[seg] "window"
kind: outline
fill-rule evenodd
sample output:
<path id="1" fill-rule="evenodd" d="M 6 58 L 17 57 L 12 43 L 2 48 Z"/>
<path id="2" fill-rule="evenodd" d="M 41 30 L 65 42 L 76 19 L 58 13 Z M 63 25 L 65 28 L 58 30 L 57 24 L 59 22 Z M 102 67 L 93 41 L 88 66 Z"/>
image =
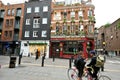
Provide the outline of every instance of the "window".
<path id="1" fill-rule="evenodd" d="M 7 37 L 8 35 L 8 31 L 5 31 L 5 32 L 4 36 Z"/>
<path id="2" fill-rule="evenodd" d="M 47 32 L 48 31 L 44 30 L 43 29 L 41 37 L 42 36 L 43 37 L 47 37 Z"/>
<path id="3" fill-rule="evenodd" d="M 88 16 L 92 16 L 92 10 L 88 10 Z"/>
<path id="4" fill-rule="evenodd" d="M 20 10 L 22 9 L 18 8 L 16 14 L 17 16 L 21 16 L 22 11 Z"/>
<path id="5" fill-rule="evenodd" d="M 10 11 L 11 12 L 9 8 L 8 10 L 8 15 L 10 15 Z"/>
<path id="6" fill-rule="evenodd" d="M 82 16 L 83 18 L 83 12 L 81 11 L 78 12 L 79 17 Z"/>
<path id="7" fill-rule="evenodd" d="M 33 23 L 33 28 L 39 28 L 40 27 L 39 23 L 40 25 L 40 18 L 34 18 Z"/>
<path id="8" fill-rule="evenodd" d="M 38 31 L 33 31 L 33 37 L 38 37 Z"/>
<path id="9" fill-rule="evenodd" d="M 35 13 L 39 12 L 39 7 L 35 7 Z"/>
<path id="10" fill-rule="evenodd" d="M 94 26 L 90 25 L 88 27 L 88 32 L 91 32 L 89 33 L 93 32 L 93 27 Z"/>
<path id="11" fill-rule="evenodd" d="M 25 37 L 29 37 L 30 32 L 29 31 L 25 31 Z"/>
<path id="12" fill-rule="evenodd" d="M 56 12 L 54 15 L 53 21 L 54 20 L 61 20 L 61 13 L 60 12 Z"/>
<path id="13" fill-rule="evenodd" d="M 15 9 L 12 9 L 12 15 L 16 14 L 15 13 Z"/>
<path id="14" fill-rule="evenodd" d="M 27 8 L 27 13 L 31 13 L 31 8 Z"/>
<path id="15" fill-rule="evenodd" d="M 42 20 L 42 24 L 47 24 L 47 18 L 43 18 Z"/>
<path id="16" fill-rule="evenodd" d="M 75 17 L 75 12 L 71 12 L 70 16 L 71 14 L 71 18 L 74 17 Z"/>
<path id="17" fill-rule="evenodd" d="M 80 25 L 79 27 L 79 31 L 82 31 L 83 29 L 83 25 Z"/>
<path id="18" fill-rule="evenodd" d="M 43 12 L 47 12 L 48 10 L 48 6 L 43 6 Z"/>
<path id="19" fill-rule="evenodd" d="M 30 25 L 30 19 L 26 19 L 26 25 Z"/>

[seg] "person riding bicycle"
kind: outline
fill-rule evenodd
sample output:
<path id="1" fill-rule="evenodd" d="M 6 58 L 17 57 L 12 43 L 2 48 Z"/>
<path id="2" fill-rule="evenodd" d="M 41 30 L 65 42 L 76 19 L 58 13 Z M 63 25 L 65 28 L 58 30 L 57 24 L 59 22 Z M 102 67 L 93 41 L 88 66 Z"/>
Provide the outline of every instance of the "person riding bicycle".
<path id="1" fill-rule="evenodd" d="M 78 80 L 81 80 L 82 78 L 83 73 L 85 65 L 86 64 L 84 56 L 83 51 L 79 51 L 78 55 L 77 56 L 77 57 L 74 62 L 74 66 L 77 68 L 78 72 Z"/>
<path id="2" fill-rule="evenodd" d="M 97 80 L 97 74 L 99 71 L 102 65 L 103 67 L 104 63 L 104 59 L 101 55 L 95 56 L 96 53 L 92 51 L 92 52 L 89 53 L 92 55 L 92 58 L 89 64 L 87 64 L 88 67 L 92 67 L 94 71 L 93 70 L 93 74 L 89 68 L 88 70 L 93 78 L 96 80 Z"/>

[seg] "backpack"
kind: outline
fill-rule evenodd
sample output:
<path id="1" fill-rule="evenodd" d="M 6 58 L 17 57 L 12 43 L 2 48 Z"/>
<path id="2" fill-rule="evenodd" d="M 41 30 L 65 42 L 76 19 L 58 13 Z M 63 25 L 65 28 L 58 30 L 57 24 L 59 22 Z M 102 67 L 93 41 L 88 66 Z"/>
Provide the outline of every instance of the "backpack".
<path id="1" fill-rule="evenodd" d="M 84 59 L 82 58 L 77 58 L 76 60 L 75 58 L 74 65 L 77 69 L 82 68 L 84 67 L 85 63 Z"/>
<path id="2" fill-rule="evenodd" d="M 104 65 L 105 61 L 105 57 L 102 55 L 98 55 L 96 58 L 96 62 L 95 66 L 98 67 L 102 67 Z"/>

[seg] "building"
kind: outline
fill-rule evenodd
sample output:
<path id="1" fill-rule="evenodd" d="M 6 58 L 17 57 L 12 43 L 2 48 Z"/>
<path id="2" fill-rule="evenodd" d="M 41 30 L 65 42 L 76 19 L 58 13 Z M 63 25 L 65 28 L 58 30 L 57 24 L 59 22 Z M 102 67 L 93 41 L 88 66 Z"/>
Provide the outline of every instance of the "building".
<path id="1" fill-rule="evenodd" d="M 24 20 L 23 25 L 22 39 L 21 44 L 21 51 L 23 51 L 23 56 L 34 55 L 35 55 L 36 48 L 37 49 L 38 49 L 40 53 L 39 55 L 43 55 L 45 53 L 47 58 L 48 56 L 49 58 L 49 47 L 50 33 L 50 29 L 51 15 L 50 17 L 51 13 L 51 0 L 30 0 L 27 2 L 25 2 Z"/>
<path id="2" fill-rule="evenodd" d="M 9 3 L 6 5 L 3 4 L 1 0 L 0 3 L 0 47 L 1 45 L 0 50 L 0 54 L 2 53 L 4 55 L 10 55 L 8 54 L 18 55 L 19 53 L 19 51 L 20 47 L 19 49 L 20 42 L 22 35 L 21 35 L 22 33 L 22 29 L 23 17 L 24 13 L 23 15 L 24 9 L 24 4 L 20 3 L 22 4 L 9 4 Z"/>
<path id="3" fill-rule="evenodd" d="M 76 54 L 79 50 L 83 50 L 84 52 L 85 57 L 88 57 L 88 53 L 89 51 L 94 49 L 94 33 L 95 17 L 94 10 L 95 8 L 91 1 L 92 0 L 88 0 L 86 3 L 85 1 L 81 3 L 81 2 L 73 4 L 66 5 L 64 1 L 62 2 L 52 2 L 51 9 L 52 9 L 51 16 L 51 35 L 50 52 L 50 57 L 54 57 L 52 56 L 63 58 L 70 58 L 71 56 Z M 69 0 L 65 0 L 67 1 Z"/>
<path id="4" fill-rule="evenodd" d="M 120 37 L 120 18 L 118 19 L 112 23 L 111 24 L 107 24 L 99 28 L 98 40 L 99 42 L 98 49 L 100 49 L 104 51 L 111 56 L 113 56 L 120 55 L 120 41 L 119 43 Z"/>

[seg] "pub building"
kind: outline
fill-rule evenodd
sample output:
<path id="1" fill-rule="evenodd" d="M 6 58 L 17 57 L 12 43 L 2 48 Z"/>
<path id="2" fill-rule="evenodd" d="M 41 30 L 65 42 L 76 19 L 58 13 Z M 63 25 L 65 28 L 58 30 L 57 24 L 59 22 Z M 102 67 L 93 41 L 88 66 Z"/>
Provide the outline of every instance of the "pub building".
<path id="1" fill-rule="evenodd" d="M 78 51 L 82 50 L 84 51 L 84 55 L 86 58 L 90 55 L 88 55 L 89 51 L 94 49 L 94 27 L 95 23 L 94 8 L 95 8 L 91 1 L 92 0 L 87 0 L 89 1 L 85 3 L 81 2 L 77 2 L 73 4 L 67 4 L 67 0 L 64 2 L 52 2 L 51 11 L 51 31 L 50 48 L 50 52 L 49 56 L 52 57 L 54 56 L 60 58 L 70 58 L 72 56 L 77 54 L 78 52 Z"/>

